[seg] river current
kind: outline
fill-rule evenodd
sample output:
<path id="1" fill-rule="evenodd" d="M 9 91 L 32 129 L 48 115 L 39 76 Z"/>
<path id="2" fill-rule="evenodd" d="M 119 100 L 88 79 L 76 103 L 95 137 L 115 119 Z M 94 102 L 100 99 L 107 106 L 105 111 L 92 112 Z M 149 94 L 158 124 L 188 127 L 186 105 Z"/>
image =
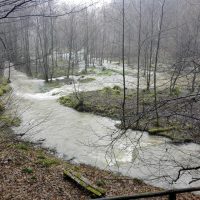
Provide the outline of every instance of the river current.
<path id="1" fill-rule="evenodd" d="M 199 182 L 189 184 L 193 177 L 199 177 L 199 171 L 193 171 L 190 173 L 185 173 L 177 182 L 172 184 L 172 179 L 177 177 L 180 166 L 197 166 L 200 162 L 200 146 L 192 143 L 189 144 L 177 145 L 172 144 L 169 139 L 161 137 L 156 137 L 150 136 L 146 133 L 130 130 L 123 134 L 115 127 L 116 121 L 106 118 L 87 113 L 81 113 L 67 107 L 61 105 L 56 101 L 61 95 L 71 93 L 74 89 L 74 85 L 66 85 L 60 88 L 57 88 L 45 93 L 41 93 L 41 89 L 44 85 L 44 81 L 42 80 L 28 78 L 25 74 L 12 69 L 11 78 L 14 97 L 13 105 L 23 121 L 20 127 L 14 128 L 15 134 L 26 133 L 25 138 L 33 141 L 43 139 L 45 140 L 43 145 L 46 147 L 55 148 L 59 156 L 67 160 L 74 160 L 72 162 L 89 164 L 104 169 L 122 173 L 124 175 L 138 178 L 153 185 L 165 188 L 170 188 L 174 187 L 178 188 L 192 186 L 197 186 Z M 104 87 L 106 85 L 111 86 L 122 80 L 119 75 L 115 75 L 108 77 L 95 77 L 96 81 L 79 86 L 75 85 L 80 90 L 93 90 Z M 119 140 L 117 139 L 120 134 L 121 136 Z"/>

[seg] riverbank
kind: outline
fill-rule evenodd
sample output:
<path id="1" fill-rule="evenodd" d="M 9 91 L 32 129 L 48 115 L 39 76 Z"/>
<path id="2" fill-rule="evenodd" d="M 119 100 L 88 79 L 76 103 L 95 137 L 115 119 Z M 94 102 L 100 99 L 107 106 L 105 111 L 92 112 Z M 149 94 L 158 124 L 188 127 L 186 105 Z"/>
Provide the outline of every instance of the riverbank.
<path id="1" fill-rule="evenodd" d="M 90 195 L 85 191 L 69 180 L 65 180 L 63 177 L 63 170 L 68 169 L 73 169 L 77 171 L 97 185 L 106 190 L 106 196 L 128 195 L 146 192 L 160 191 L 162 189 L 150 186 L 139 180 L 117 175 L 111 172 L 98 169 L 98 168 L 82 164 L 78 165 L 67 162 L 57 158 L 54 153 L 49 150 L 21 140 L 11 133 L 9 129 L 0 130 L 0 164 L 1 168 L 0 181 L 0 192 L 1 196 L 0 199 L 4 200 L 17 199 L 23 200 L 24 199 L 28 200 L 37 199 L 61 200 L 66 199 L 73 200 L 81 199 L 83 200 L 90 199 Z M 178 199 L 198 200 L 200 197 L 190 194 L 180 195 L 179 194 Z"/>
<path id="2" fill-rule="evenodd" d="M 136 90 L 126 90 L 126 105 L 125 109 L 126 123 L 126 127 L 135 130 L 147 131 L 149 134 L 157 136 L 163 136 L 171 139 L 175 143 L 185 143 L 189 142 L 200 143 L 200 138 L 198 134 L 198 130 L 195 127 L 195 120 L 185 122 L 186 119 L 184 117 L 180 117 L 178 112 L 180 111 L 181 107 L 185 106 L 186 111 L 184 112 L 189 112 L 189 103 L 192 98 L 176 100 L 173 99 L 178 99 L 181 93 L 177 87 L 170 96 L 169 91 L 158 91 L 159 96 L 158 103 L 159 122 L 159 126 L 157 126 L 156 115 L 154 105 L 154 95 L 153 91 L 144 91 L 144 90 L 140 92 L 140 110 L 139 123 L 137 123 L 138 116 L 136 116 Z M 114 86 L 113 88 L 109 87 L 106 87 L 101 90 L 93 91 L 81 92 L 77 94 L 73 94 L 66 96 L 61 97 L 59 101 L 62 105 L 67 106 L 73 108 L 78 111 L 83 112 L 88 112 L 118 120 L 121 120 L 122 112 L 122 105 L 123 93 L 122 89 L 118 86 Z M 198 113 L 198 101 L 193 109 Z"/>
<path id="3" fill-rule="evenodd" d="M 46 94 L 39 93 L 37 96 L 41 83 L 26 77 L 27 76 L 14 70 L 12 80 L 12 85 L 14 93 L 21 98 L 20 102 L 17 106 L 21 113 L 19 113 L 22 117 L 22 122 L 20 127 L 15 129 L 17 134 L 26 133 L 36 141 L 45 138 L 45 146 L 54 147 L 67 159 L 74 158 L 75 161 L 82 162 L 95 166 L 106 167 L 105 165 L 100 165 L 99 163 L 104 162 L 105 153 L 104 149 L 99 151 L 95 148 L 89 148 L 84 145 L 80 145 L 79 141 L 86 143 L 89 137 L 91 142 L 96 142 L 96 134 L 102 136 L 109 133 L 109 128 L 114 128 L 114 122 L 111 120 L 89 114 L 77 112 L 69 108 L 65 108 L 60 105 L 54 100 L 52 100 L 50 94 L 46 100 L 46 95 Z M 121 157 L 117 158 L 119 162 L 124 162 L 124 167 L 126 164 L 126 170 L 130 170 L 131 177 L 143 177 L 143 174 L 134 173 L 134 169 L 130 169 L 128 163 L 132 154 L 136 154 L 130 150 L 128 157 L 127 154 L 122 154 Z M 149 141 L 148 139 L 144 141 L 145 146 L 143 149 L 145 153 L 146 149 L 151 155 L 149 157 L 151 162 L 152 155 L 151 151 L 154 145 L 159 144 L 164 141 Z M 34 123 L 30 125 L 31 120 L 38 120 L 46 118 L 45 124 L 39 124 L 34 131 L 32 130 L 27 133 L 26 130 L 33 126 Z M 55 185 L 59 184 L 63 177 L 63 168 L 58 173 L 56 172 L 55 176 L 59 176 L 59 181 L 53 183 L 51 176 L 51 182 Z M 26 103 L 31 104 L 31 108 L 27 112 L 23 112 Z M 91 180 L 96 178 L 95 171 L 91 171 L 91 177 L 86 176 Z M 48 174 L 49 170 L 44 169 L 44 173 L 47 172 L 40 180 L 45 179 Z M 164 170 L 168 173 L 168 165 L 162 164 Z M 119 189 L 116 185 L 116 194 L 127 194 L 122 190 L 121 193 L 117 193 Z M 128 184 L 127 188 L 128 192 L 130 192 L 129 187 L 134 192 L 134 184 L 131 188 Z M 129 178 L 125 177 L 125 181 L 123 181 L 122 185 L 127 185 L 127 181 Z M 26 186 L 26 181 L 20 188 L 32 187 L 30 185 Z M 42 187 L 42 183 L 38 182 L 35 187 L 39 188 Z M 144 165 L 140 164 L 135 166 L 139 169 Z M 182 145 L 178 147 L 178 151 L 182 151 Z M 152 171 L 151 174 L 147 174 L 145 180 L 152 175 Z M 120 147 L 115 149 L 120 151 L 123 146 L 119 146 Z M 182 163 L 182 158 L 180 161 L 178 153 L 178 162 Z M 25 169 L 22 171 L 32 171 L 32 169 Z M 115 189 L 111 188 L 111 194 L 114 195 L 112 192 Z M 157 186 L 161 186 L 162 180 L 160 182 Z M 19 172 L 23 169 L 22 167 L 17 171 Z M 99 174 L 104 173 L 100 169 Z M 26 179 L 26 173 L 24 177 L 20 179 Z M 8 187 L 12 188 L 12 182 Z M 56 164 L 52 166 L 50 168 L 56 167 Z M 31 98 L 26 99 L 30 94 Z M 32 154 L 28 154 L 29 157 L 31 158 Z M 48 190 L 47 185 L 44 190 Z M 34 169 L 40 172 L 40 169 Z M 59 199 L 65 199 L 63 196 Z M 52 113 L 51 117 L 48 113 Z M 188 149 L 188 145 L 184 149 Z M 33 162 L 33 166 L 35 166 L 35 162 Z M 115 175 L 112 179 L 116 179 Z M 27 193 L 27 189 L 23 190 Z M 106 187 L 111 187 L 110 184 Z M 36 93 L 37 98 L 34 97 Z M 176 151 L 172 153 L 175 155 Z M 116 170 L 116 168 L 112 169 L 110 170 Z M 113 185 L 115 183 L 109 182 Z M 45 100 L 42 100 L 44 96 Z M 100 162 L 96 161 L 100 159 Z M 157 174 L 155 171 L 155 177 Z M 61 183 L 65 185 L 65 182 Z M 89 199 L 89 196 L 85 197 Z M 149 167 L 148 163 L 146 166 Z M 104 178 L 106 179 L 107 174 Z M 124 186 L 122 188 L 124 191 Z M 77 196 L 73 198 L 76 199 Z M 134 134 L 134 132 L 130 131 Z M 14 168 L 12 168 L 13 172 Z M 67 195 L 66 191 L 65 195 Z"/>

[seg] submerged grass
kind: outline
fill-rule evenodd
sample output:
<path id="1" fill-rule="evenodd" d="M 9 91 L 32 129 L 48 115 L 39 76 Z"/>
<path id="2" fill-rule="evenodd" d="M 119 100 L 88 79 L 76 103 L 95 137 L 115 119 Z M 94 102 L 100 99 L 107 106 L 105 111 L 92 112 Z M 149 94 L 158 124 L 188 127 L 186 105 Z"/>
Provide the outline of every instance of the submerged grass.
<path id="1" fill-rule="evenodd" d="M 120 101 L 119 97 L 122 97 L 122 89 L 118 86 L 114 86 L 113 88 L 109 87 L 106 87 L 101 90 L 89 92 L 84 92 L 79 94 L 79 99 L 77 99 L 76 95 L 72 94 L 68 96 L 64 96 L 59 98 L 59 101 L 62 105 L 70 107 L 83 112 L 91 112 L 104 116 L 108 116 L 115 119 L 119 117 L 120 109 Z M 113 105 L 112 103 L 113 99 L 118 102 L 118 104 L 114 103 Z M 108 104 L 107 100 L 108 101 L 110 102 Z M 103 100 L 108 99 L 105 101 Z"/>
<path id="2" fill-rule="evenodd" d="M 82 79 L 79 79 L 79 82 L 82 83 L 88 83 L 92 82 L 96 80 L 95 78 L 86 78 Z"/>
<path id="3" fill-rule="evenodd" d="M 186 126 L 175 118 L 159 118 L 161 126 L 160 127 L 156 127 L 155 112 L 148 112 L 149 108 L 154 105 L 154 92 L 152 91 L 140 90 L 140 111 L 142 111 L 146 114 L 140 119 L 139 125 L 138 126 L 135 119 L 137 114 L 135 113 L 136 107 L 136 91 L 126 89 L 126 103 L 125 112 L 127 117 L 126 120 L 127 127 L 135 130 L 148 131 L 150 135 L 159 136 L 163 136 L 171 139 L 175 142 L 185 142 L 191 141 L 198 142 L 196 135 L 188 134 L 189 128 L 191 126 Z M 94 91 L 82 92 L 78 94 L 79 98 L 77 98 L 77 94 L 73 94 L 66 96 L 60 97 L 59 101 L 62 105 L 70 107 L 82 112 L 89 112 L 119 120 L 121 120 L 122 112 L 123 89 L 116 85 L 113 87 L 106 87 L 101 90 Z M 159 97 L 162 99 L 166 98 L 170 96 L 166 91 L 158 91 Z M 174 110 L 174 104 L 168 105 L 160 111 L 164 113 L 170 109 Z M 181 95 L 177 91 L 175 95 Z M 121 124 L 117 128 L 122 128 Z M 200 143 L 200 136 L 199 141 Z"/>

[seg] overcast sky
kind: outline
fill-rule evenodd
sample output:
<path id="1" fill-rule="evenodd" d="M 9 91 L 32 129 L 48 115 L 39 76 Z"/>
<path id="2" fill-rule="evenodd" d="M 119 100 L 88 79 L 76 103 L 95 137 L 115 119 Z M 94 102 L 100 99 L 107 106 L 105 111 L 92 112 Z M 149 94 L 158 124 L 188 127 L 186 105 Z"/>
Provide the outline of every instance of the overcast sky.
<path id="1" fill-rule="evenodd" d="M 111 1 L 109 0 L 60 0 L 61 3 L 64 2 L 68 4 L 68 3 L 81 5 L 86 4 L 88 4 L 89 5 L 94 3 L 100 6 L 101 5 L 105 4 L 103 3 L 108 3 Z"/>

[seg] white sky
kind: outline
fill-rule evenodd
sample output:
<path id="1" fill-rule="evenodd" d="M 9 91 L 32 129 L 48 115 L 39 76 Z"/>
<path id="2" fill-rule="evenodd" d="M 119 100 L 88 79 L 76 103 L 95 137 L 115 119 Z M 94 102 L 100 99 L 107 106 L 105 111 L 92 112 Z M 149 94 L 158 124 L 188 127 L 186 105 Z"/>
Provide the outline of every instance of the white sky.
<path id="1" fill-rule="evenodd" d="M 100 6 L 104 4 L 104 3 L 108 3 L 111 1 L 109 0 L 58 0 L 62 3 L 72 4 L 76 4 L 80 5 L 81 4 L 82 5 L 87 4 L 85 5 L 90 5 L 94 3 L 96 4 L 94 5 Z"/>

